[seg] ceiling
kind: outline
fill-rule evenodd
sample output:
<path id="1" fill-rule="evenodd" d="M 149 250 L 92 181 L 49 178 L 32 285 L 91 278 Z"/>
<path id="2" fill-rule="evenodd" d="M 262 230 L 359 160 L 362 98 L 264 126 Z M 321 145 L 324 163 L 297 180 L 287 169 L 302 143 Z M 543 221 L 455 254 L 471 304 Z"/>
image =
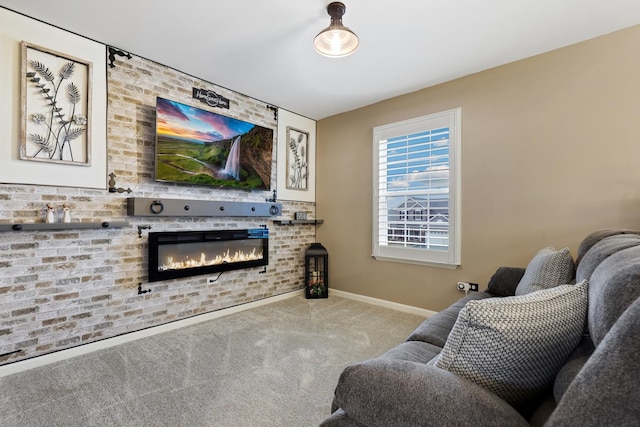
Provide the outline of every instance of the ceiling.
<path id="1" fill-rule="evenodd" d="M 0 0 L 1 6 L 174 68 L 210 82 L 316 120 L 347 111 L 493 67 L 635 25 L 640 23 L 640 0 L 344 0 L 347 9 L 342 22 L 360 37 L 360 46 L 352 56 L 336 59 L 323 57 L 315 52 L 312 43 L 314 36 L 330 23 L 325 0 L 171 0 L 119 0 L 99 1 L 73 0 Z"/>

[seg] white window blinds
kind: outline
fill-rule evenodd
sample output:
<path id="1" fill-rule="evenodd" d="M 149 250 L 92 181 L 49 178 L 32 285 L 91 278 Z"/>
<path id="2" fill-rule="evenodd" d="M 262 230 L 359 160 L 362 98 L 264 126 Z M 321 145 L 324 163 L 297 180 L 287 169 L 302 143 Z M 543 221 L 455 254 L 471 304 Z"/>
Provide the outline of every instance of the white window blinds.
<path id="1" fill-rule="evenodd" d="M 459 265 L 459 250 L 458 203 L 459 163 L 460 109 L 459 109 L 374 128 L 374 207 L 373 256 L 380 259 L 446 265 Z"/>

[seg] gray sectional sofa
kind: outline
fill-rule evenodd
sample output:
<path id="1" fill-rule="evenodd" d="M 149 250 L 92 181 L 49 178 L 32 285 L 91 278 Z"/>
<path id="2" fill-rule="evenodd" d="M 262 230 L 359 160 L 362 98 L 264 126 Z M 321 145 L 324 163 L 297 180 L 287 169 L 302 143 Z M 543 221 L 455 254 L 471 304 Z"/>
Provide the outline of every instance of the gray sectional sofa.
<path id="1" fill-rule="evenodd" d="M 520 426 L 535 425 L 558 426 L 640 426 L 640 230 L 603 230 L 588 235 L 580 245 L 574 262 L 566 248 L 559 251 L 549 248 L 540 251 L 525 268 L 499 267 L 484 292 L 472 293 L 423 322 L 405 341 L 378 357 L 347 367 L 340 376 L 333 401 L 332 413 L 321 425 L 326 427 L 341 426 Z"/>

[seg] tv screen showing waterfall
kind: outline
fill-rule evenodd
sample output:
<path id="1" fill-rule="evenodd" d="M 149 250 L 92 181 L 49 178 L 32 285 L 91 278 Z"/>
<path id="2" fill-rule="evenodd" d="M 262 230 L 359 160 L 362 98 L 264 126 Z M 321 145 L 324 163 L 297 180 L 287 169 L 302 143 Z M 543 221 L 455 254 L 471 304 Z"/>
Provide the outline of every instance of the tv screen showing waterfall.
<path id="1" fill-rule="evenodd" d="M 156 140 L 155 181 L 184 183 L 255 190 L 270 190 L 273 141 L 273 130 L 177 102 L 158 97 L 156 104 Z"/>

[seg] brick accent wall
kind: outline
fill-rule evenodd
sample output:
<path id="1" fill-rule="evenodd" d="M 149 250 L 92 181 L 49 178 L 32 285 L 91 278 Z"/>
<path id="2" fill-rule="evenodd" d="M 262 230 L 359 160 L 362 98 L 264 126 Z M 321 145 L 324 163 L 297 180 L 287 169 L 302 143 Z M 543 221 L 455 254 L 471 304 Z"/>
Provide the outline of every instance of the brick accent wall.
<path id="1" fill-rule="evenodd" d="M 114 68 L 108 68 L 108 115 L 107 119 L 108 173 L 115 173 L 118 187 L 132 188 L 131 195 L 98 190 L 22 185 L 0 185 L 0 222 L 44 222 L 45 203 L 53 203 L 61 214 L 62 203 L 70 206 L 73 222 L 128 221 L 130 226 L 120 229 L 77 229 L 58 231 L 28 231 L 0 233 L 0 353 L 0 365 L 229 307 L 303 288 L 304 249 L 315 240 L 315 227 L 310 225 L 278 226 L 269 218 L 251 218 L 235 217 L 207 218 L 193 217 L 169 218 L 126 217 L 126 197 L 152 197 L 236 201 L 264 201 L 272 193 L 260 191 L 221 190 L 202 187 L 154 182 L 155 102 L 158 96 L 206 109 L 214 110 L 192 98 L 192 86 L 213 90 L 231 101 L 230 109 L 214 111 L 273 129 L 277 139 L 277 122 L 267 104 L 204 81 L 146 59 L 134 56 L 130 59 L 117 57 Z M 216 283 L 208 285 L 204 276 L 150 283 L 146 282 L 147 256 L 147 229 L 138 237 L 138 225 L 151 226 L 151 231 L 254 228 L 264 224 L 270 229 L 269 265 L 263 274 L 260 267 L 224 272 Z M 306 211 L 311 219 L 315 217 L 315 203 L 278 201 L 284 205 L 282 218 L 291 219 L 295 211 Z M 272 187 L 276 180 L 275 139 Z M 152 292 L 138 295 L 138 284 Z"/>

